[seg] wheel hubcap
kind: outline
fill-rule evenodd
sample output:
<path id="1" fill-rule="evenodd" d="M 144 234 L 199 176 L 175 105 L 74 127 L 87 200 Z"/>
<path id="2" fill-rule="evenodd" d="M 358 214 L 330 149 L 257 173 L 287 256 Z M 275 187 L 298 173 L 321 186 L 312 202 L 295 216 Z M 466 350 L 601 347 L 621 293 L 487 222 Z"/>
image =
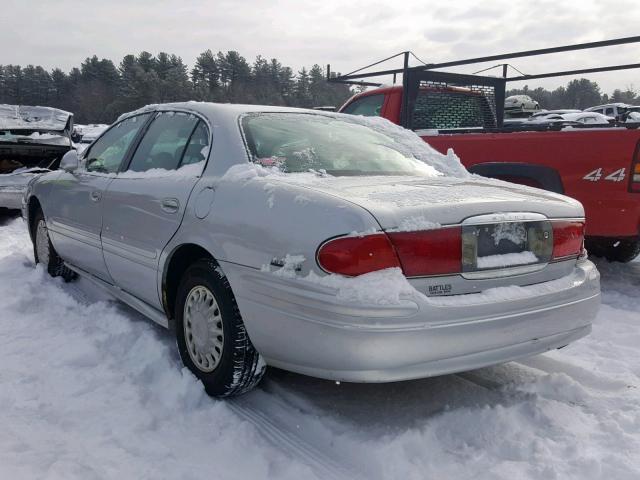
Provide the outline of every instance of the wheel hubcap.
<path id="1" fill-rule="evenodd" d="M 49 264 L 49 242 L 48 233 L 45 221 L 42 218 L 37 225 L 36 236 L 36 249 L 38 258 L 38 262 L 46 266 Z"/>
<path id="2" fill-rule="evenodd" d="M 188 293 L 183 314 L 183 320 L 185 340 L 189 356 L 198 369 L 207 373 L 213 371 L 219 363 L 222 355 L 223 345 L 223 329 L 221 313 L 215 297 L 209 289 L 203 286 L 196 286 Z"/>

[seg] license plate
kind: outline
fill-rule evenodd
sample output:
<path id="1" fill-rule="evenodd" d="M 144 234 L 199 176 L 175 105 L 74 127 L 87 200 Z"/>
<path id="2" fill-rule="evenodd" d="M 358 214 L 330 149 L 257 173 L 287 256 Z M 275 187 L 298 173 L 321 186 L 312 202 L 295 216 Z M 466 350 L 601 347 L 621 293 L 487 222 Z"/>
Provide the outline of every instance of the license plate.
<path id="1" fill-rule="evenodd" d="M 467 225 L 462 227 L 462 256 L 463 272 L 470 272 L 496 269 L 535 264 L 546 263 L 551 259 L 553 248 L 552 228 L 549 221 L 528 221 L 526 222 L 505 222 L 475 225 Z"/>

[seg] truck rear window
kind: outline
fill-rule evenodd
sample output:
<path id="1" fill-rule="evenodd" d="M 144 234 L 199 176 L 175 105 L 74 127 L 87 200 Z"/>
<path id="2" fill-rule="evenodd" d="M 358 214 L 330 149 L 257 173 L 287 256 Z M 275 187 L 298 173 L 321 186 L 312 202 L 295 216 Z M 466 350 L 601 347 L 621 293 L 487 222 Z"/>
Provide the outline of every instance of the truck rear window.
<path id="1" fill-rule="evenodd" d="M 496 124 L 495 116 L 486 98 L 480 94 L 469 92 L 459 92 L 444 90 L 423 90 L 418 93 L 415 103 L 411 124 L 413 130 L 436 129 L 494 128 Z"/>

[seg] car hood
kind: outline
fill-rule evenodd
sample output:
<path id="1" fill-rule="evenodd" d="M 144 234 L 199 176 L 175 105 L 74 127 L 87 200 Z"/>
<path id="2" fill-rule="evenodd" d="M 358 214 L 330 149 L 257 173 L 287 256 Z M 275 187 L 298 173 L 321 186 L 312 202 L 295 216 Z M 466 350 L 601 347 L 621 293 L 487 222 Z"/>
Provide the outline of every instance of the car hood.
<path id="1" fill-rule="evenodd" d="M 572 218 L 585 216 L 581 203 L 566 196 L 538 189 L 473 175 L 463 179 L 443 177 L 338 177 L 310 180 L 305 176 L 297 180 L 294 175 L 288 176 L 284 181 L 298 184 L 312 190 L 335 196 L 365 208 L 375 217 L 383 229 L 403 228 L 408 225 L 426 222 L 440 224 L 456 224 L 469 217 L 477 215 L 511 212 L 531 212 L 543 214 L 549 218 Z"/>

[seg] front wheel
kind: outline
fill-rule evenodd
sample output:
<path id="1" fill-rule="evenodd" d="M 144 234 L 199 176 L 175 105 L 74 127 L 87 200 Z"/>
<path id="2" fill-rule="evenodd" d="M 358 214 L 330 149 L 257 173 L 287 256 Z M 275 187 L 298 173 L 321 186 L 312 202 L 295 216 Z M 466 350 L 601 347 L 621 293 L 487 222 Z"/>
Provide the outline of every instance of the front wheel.
<path id="1" fill-rule="evenodd" d="M 67 282 L 76 278 L 76 274 L 65 265 L 63 260 L 59 257 L 50 240 L 46 223 L 42 211 L 38 211 L 34 218 L 33 225 L 34 256 L 36 264 L 42 264 L 49 274 L 53 277 L 61 276 Z"/>
<path id="2" fill-rule="evenodd" d="M 263 376 L 266 366 L 261 357 L 252 344 L 248 336 L 234 297 L 226 277 L 212 260 L 203 259 L 196 262 L 187 269 L 179 286 L 175 306 L 176 334 L 178 347 L 183 363 L 202 381 L 208 394 L 217 397 L 224 397 L 242 394 L 253 388 Z"/>
<path id="3" fill-rule="evenodd" d="M 610 261 L 622 262 L 623 263 L 629 262 L 640 254 L 640 238 L 623 239 L 609 238 L 586 238 L 585 245 L 589 254 L 598 257 L 603 257 Z"/>

